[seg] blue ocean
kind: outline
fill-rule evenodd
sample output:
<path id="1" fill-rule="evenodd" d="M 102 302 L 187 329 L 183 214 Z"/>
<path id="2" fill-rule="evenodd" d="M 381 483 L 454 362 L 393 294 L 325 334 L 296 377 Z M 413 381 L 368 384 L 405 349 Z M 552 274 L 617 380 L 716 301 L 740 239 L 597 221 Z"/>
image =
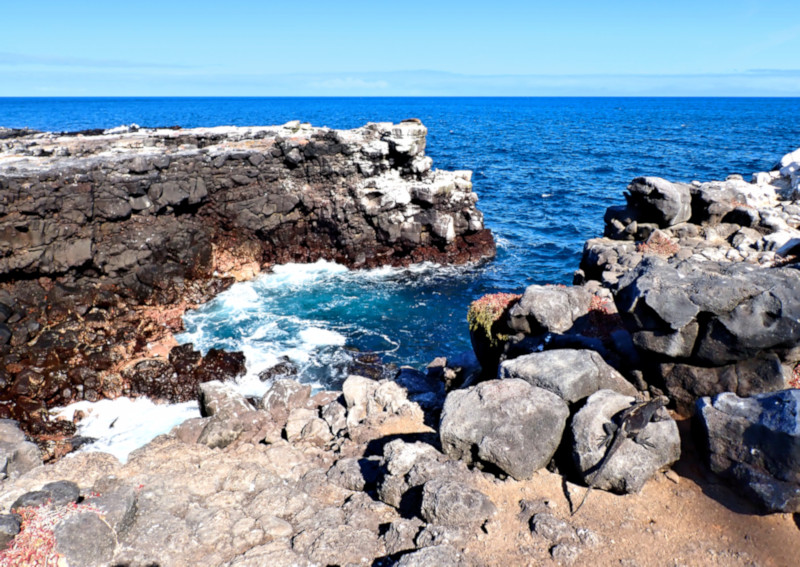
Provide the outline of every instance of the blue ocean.
<path id="1" fill-rule="evenodd" d="M 270 125 L 296 119 L 334 128 L 355 128 L 369 122 L 420 118 L 429 130 L 427 153 L 439 169 L 471 169 L 481 211 L 498 242 L 498 258 L 486 264 L 460 267 L 422 266 L 354 272 L 332 263 L 281 266 L 251 282 L 236 285 L 210 303 L 185 316 L 186 332 L 178 338 L 205 349 L 216 347 L 245 351 L 253 391 L 258 389 L 257 373 L 286 358 L 301 368 L 304 380 L 319 387 L 337 386 L 356 350 L 380 353 L 384 361 L 421 367 L 438 355 L 452 356 L 470 348 L 466 318 L 467 304 L 484 294 L 498 291 L 521 292 L 529 284 L 570 283 L 586 239 L 601 235 L 605 208 L 622 202 L 625 185 L 637 175 L 655 175 L 678 181 L 723 179 L 730 174 L 769 170 L 782 155 L 800 146 L 800 99 L 750 98 L 156 98 L 24 99 L 0 98 L 0 126 L 62 131 L 112 127 L 132 123 L 148 126 Z"/>

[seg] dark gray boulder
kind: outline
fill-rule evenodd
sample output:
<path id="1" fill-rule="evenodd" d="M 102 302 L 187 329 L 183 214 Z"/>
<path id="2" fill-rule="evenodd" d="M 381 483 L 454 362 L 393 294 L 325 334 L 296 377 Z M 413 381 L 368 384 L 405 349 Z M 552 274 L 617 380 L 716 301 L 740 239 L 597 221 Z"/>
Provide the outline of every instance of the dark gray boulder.
<path id="1" fill-rule="evenodd" d="M 629 207 L 635 210 L 636 214 L 635 220 L 639 222 L 658 224 L 660 228 L 664 228 L 688 221 L 692 215 L 690 186 L 682 183 L 673 183 L 659 177 L 637 177 L 628 185 L 626 197 Z"/>
<path id="2" fill-rule="evenodd" d="M 444 452 L 452 458 L 460 459 L 469 464 L 489 463 L 518 480 L 530 478 L 536 470 L 543 468 L 551 459 L 560 443 L 569 412 L 566 402 L 551 392 L 531 385 L 521 379 L 508 379 L 487 381 L 470 388 L 451 392 L 446 399 L 440 422 L 440 436 Z"/>
<path id="3" fill-rule="evenodd" d="M 499 379 L 519 378 L 534 386 L 553 392 L 565 401 L 571 403 L 584 399 L 600 389 L 610 389 L 625 395 L 635 396 L 637 391 L 620 373 L 606 363 L 604 359 L 595 351 L 570 349 L 558 349 L 524 355 L 501 363 L 498 374 Z"/>
<path id="4" fill-rule="evenodd" d="M 669 396 L 675 403 L 678 411 L 689 416 L 694 413 L 696 399 L 705 396 L 713 396 L 723 392 L 733 392 L 743 397 L 756 392 L 760 393 L 779 390 L 785 387 L 784 370 L 779 357 L 772 353 L 766 353 L 751 359 L 723 366 L 713 367 L 667 363 L 659 365 L 659 371 Z"/>
<path id="5" fill-rule="evenodd" d="M 107 565 L 113 557 L 117 543 L 115 534 L 109 525 L 95 513 L 87 512 L 71 516 L 59 523 L 54 530 L 57 552 L 65 557 L 69 565 L 78 565 L 88 567 Z"/>
<path id="6" fill-rule="evenodd" d="M 8 546 L 8 545 L 20 531 L 20 522 L 19 517 L 13 514 L 2 514 L 0 517 L 0 552 Z"/>
<path id="7" fill-rule="evenodd" d="M 675 266 L 653 256 L 647 258 L 620 280 L 615 300 L 620 313 L 638 348 L 660 356 L 694 361 L 697 365 L 720 366 L 752 358 L 765 351 L 792 347 L 800 341 L 800 271 L 790 268 L 764 269 L 745 264 L 685 261 Z"/>
<path id="8" fill-rule="evenodd" d="M 731 393 L 723 393 L 712 399 L 707 397 L 698 400 L 696 415 L 707 441 L 709 465 L 714 472 L 731 480 L 749 497 L 771 512 L 800 513 L 800 390 L 791 389 L 744 398 Z"/>
<path id="9" fill-rule="evenodd" d="M 20 496 L 10 507 L 11 511 L 15 510 L 22 507 L 37 507 L 47 503 L 57 506 L 77 502 L 80 497 L 80 490 L 77 484 L 69 481 L 57 481 L 46 484 L 39 490 L 26 493 Z"/>
<path id="10" fill-rule="evenodd" d="M 486 495 L 479 491 L 452 481 L 441 479 L 433 479 L 425 483 L 423 490 L 421 509 L 421 515 L 427 521 L 434 524 L 460 526 L 478 525 L 482 524 L 494 515 L 497 511 L 496 507 Z"/>
<path id="11" fill-rule="evenodd" d="M 644 485 L 659 470 L 677 461 L 680 456 L 680 438 L 677 425 L 664 408 L 660 409 L 656 415 L 657 420 L 651 421 L 637 437 L 624 440 L 617 451 L 603 464 L 604 470 L 600 478 L 594 478 L 598 467 L 606 452 L 606 445 L 598 442 L 606 438 L 605 424 L 611 423 L 614 416 L 634 403 L 636 399 L 608 390 L 601 390 L 588 398 L 586 405 L 574 416 L 571 424 L 573 441 L 572 456 L 576 469 L 582 476 L 585 483 L 594 482 L 597 488 L 620 493 L 639 492 Z"/>

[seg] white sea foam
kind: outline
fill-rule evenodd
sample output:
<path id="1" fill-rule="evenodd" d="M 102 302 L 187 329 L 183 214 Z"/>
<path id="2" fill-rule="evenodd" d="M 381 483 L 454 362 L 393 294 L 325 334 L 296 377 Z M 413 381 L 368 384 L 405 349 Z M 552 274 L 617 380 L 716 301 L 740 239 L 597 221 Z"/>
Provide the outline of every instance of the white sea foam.
<path id="1" fill-rule="evenodd" d="M 344 346 L 346 342 L 346 337 L 340 333 L 316 327 L 312 327 L 301 330 L 298 334 L 299 338 L 305 343 L 314 346 Z"/>
<path id="2" fill-rule="evenodd" d="M 201 308 L 185 313 L 184 320 L 187 331 L 176 337 L 180 343 L 193 343 L 195 348 L 205 353 L 212 347 L 244 352 L 246 362 L 246 375 L 237 379 L 237 388 L 244 396 L 262 396 L 269 384 L 260 380 L 259 374 L 287 359 L 298 367 L 300 380 L 316 389 L 328 388 L 343 380 L 353 355 L 347 346 L 363 344 L 368 349 L 389 356 L 400 348 L 398 338 L 416 330 L 394 329 L 398 336 L 392 337 L 380 326 L 387 317 L 383 310 L 369 314 L 372 320 L 363 318 L 365 306 L 376 297 L 391 312 L 393 294 L 421 286 L 433 286 L 432 295 L 440 295 L 435 286 L 474 269 L 470 266 L 455 267 L 424 263 L 404 268 L 385 267 L 368 270 L 352 271 L 336 263 L 320 261 L 313 264 L 293 264 L 274 266 L 273 271 L 248 282 L 237 283 Z M 123 398 L 111 402 L 106 400 L 93 404 L 81 402 L 60 410 L 68 419 L 75 409 L 82 409 L 90 415 L 79 424 L 79 434 L 99 439 L 81 450 L 108 451 L 122 460 L 133 450 L 188 418 L 199 415 L 197 404 L 157 405 L 145 399 L 130 400 Z M 425 308 L 427 299 L 416 298 L 410 305 Z M 361 322 L 355 322 L 348 314 L 362 312 Z"/>
<path id="3" fill-rule="evenodd" d="M 98 451 L 110 453 L 124 463 L 132 451 L 144 445 L 157 436 L 168 432 L 174 427 L 189 418 L 200 416 L 197 402 L 189 402 L 177 404 L 156 404 L 146 398 L 131 399 L 122 397 L 115 400 L 102 400 L 94 403 L 85 401 L 77 402 L 65 407 L 51 410 L 56 416 L 71 420 L 78 409 L 87 415 L 78 425 L 78 435 L 97 439 L 93 443 L 82 446 L 80 451 Z"/>

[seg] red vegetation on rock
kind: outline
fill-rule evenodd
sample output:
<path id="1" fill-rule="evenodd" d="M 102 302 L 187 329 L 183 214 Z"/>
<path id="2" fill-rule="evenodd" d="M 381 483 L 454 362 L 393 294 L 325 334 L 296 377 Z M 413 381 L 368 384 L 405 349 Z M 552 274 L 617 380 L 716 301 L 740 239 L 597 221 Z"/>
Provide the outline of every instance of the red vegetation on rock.
<path id="1" fill-rule="evenodd" d="M 600 297 L 596 295 L 592 297 L 588 314 L 589 320 L 589 324 L 583 334 L 587 336 L 604 339 L 609 338 L 613 332 L 623 328 L 622 319 L 609 299 Z"/>
<path id="2" fill-rule="evenodd" d="M 680 250 L 680 246 L 664 234 L 656 231 L 646 242 L 637 243 L 637 251 L 643 254 L 653 254 L 667 258 L 672 256 Z"/>
<path id="3" fill-rule="evenodd" d="M 76 514 L 86 512 L 100 513 L 98 509 L 89 505 L 72 503 L 64 506 L 54 506 L 47 504 L 36 507 L 25 507 L 15 510 L 21 517 L 20 531 L 11 543 L 7 549 L 0 551 L 0 567 L 57 567 L 61 556 L 56 553 L 56 540 L 54 534 L 55 527 L 65 519 Z"/>

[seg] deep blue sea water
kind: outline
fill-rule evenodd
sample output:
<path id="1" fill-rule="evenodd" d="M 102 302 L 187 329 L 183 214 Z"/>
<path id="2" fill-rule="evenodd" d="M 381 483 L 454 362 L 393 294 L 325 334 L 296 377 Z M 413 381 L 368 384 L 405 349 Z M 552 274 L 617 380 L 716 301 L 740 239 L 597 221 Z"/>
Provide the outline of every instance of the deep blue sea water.
<path id="1" fill-rule="evenodd" d="M 307 380 L 323 385 L 336 385 L 349 347 L 383 352 L 387 360 L 421 366 L 437 355 L 451 355 L 470 348 L 465 316 L 469 301 L 493 291 L 520 291 L 532 283 L 570 283 L 585 240 L 601 234 L 604 208 L 623 202 L 622 192 L 633 177 L 652 174 L 679 181 L 722 179 L 732 173 L 748 174 L 769 169 L 784 154 L 800 146 L 800 99 L 710 98 L 142 98 L 116 99 L 0 99 L 0 126 L 56 130 L 104 128 L 133 123 L 145 126 L 269 125 L 296 119 L 335 128 L 353 128 L 370 121 L 397 121 L 411 117 L 420 118 L 429 129 L 427 152 L 438 169 L 472 169 L 480 207 L 499 244 L 497 260 L 485 265 L 462 268 L 419 267 L 411 270 L 383 270 L 355 273 L 328 264 L 305 267 L 289 266 L 251 283 L 238 285 L 216 300 L 186 317 L 187 333 L 181 338 L 207 348 L 218 346 L 245 350 L 252 374 L 287 355 L 304 369 Z"/>

